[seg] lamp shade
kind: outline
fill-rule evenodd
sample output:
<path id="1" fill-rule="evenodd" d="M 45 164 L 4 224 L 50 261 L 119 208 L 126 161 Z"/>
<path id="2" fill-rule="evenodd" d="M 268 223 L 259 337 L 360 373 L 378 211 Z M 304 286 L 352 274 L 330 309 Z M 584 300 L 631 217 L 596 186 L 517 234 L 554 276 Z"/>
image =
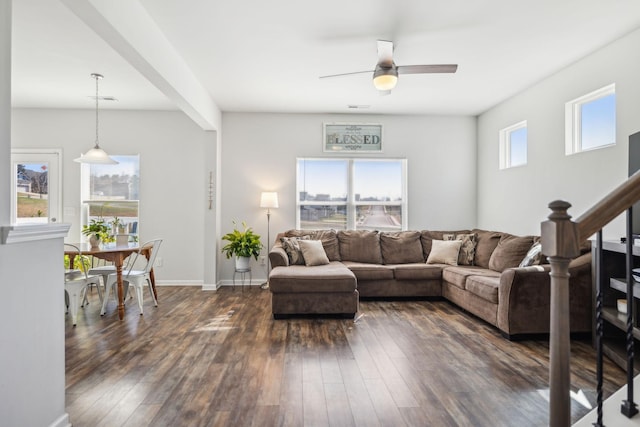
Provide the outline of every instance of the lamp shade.
<path id="1" fill-rule="evenodd" d="M 262 192 L 261 194 L 260 207 L 263 208 L 277 208 L 279 207 L 278 202 L 278 196 L 277 192 Z"/>
<path id="2" fill-rule="evenodd" d="M 82 154 L 79 158 L 74 159 L 75 162 L 93 164 L 118 164 L 119 162 L 113 159 L 102 149 L 98 145 L 93 148 L 88 150 L 86 154 Z"/>

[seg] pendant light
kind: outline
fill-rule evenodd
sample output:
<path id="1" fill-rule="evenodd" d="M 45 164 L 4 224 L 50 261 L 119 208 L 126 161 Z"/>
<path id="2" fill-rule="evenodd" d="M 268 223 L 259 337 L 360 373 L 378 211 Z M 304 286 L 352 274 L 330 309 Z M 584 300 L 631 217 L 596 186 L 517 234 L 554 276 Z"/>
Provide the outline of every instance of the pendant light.
<path id="1" fill-rule="evenodd" d="M 111 158 L 99 145 L 99 135 L 98 131 L 99 127 L 99 110 L 98 105 L 99 101 L 98 92 L 98 81 L 104 77 L 100 74 L 94 73 L 90 76 L 96 80 L 96 93 L 95 97 L 96 109 L 96 131 L 95 146 L 82 155 L 78 158 L 74 159 L 75 162 L 93 164 L 118 164 L 118 162 Z"/>

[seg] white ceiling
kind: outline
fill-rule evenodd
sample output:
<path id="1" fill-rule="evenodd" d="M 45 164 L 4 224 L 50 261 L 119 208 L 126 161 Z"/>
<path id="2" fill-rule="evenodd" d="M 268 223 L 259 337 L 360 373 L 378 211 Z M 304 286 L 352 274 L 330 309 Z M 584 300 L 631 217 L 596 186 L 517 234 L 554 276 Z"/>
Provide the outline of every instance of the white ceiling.
<path id="1" fill-rule="evenodd" d="M 118 97 L 118 103 L 101 103 L 104 108 L 171 110 L 182 108 L 166 85 L 158 83 L 157 75 L 170 76 L 171 70 L 141 66 L 120 39 L 130 40 L 132 33 L 118 33 L 118 25 L 105 29 L 81 11 L 87 6 L 110 7 L 109 22 L 122 25 L 141 16 L 151 18 L 137 30 L 147 41 L 136 46 L 157 65 L 163 55 L 173 59 L 164 64 L 205 90 L 221 111 L 345 113 L 349 104 L 371 106 L 358 112 L 382 114 L 453 114 L 476 115 L 612 41 L 640 27 L 640 2 L 636 0 L 447 0 L 326 0 L 313 2 L 294 0 L 251 1 L 207 0 L 14 0 L 12 101 L 13 107 L 93 108 L 94 82 L 89 76 L 93 71 L 106 75 L 100 84 L 100 95 Z M 373 69 L 377 60 L 376 39 L 394 40 L 396 49 L 393 57 L 398 65 L 441 63 L 459 63 L 457 74 L 401 75 L 398 85 L 389 96 L 379 96 L 367 74 L 320 80 L 318 76 Z M 180 77 L 166 80 L 179 92 Z M 132 5 L 137 7 L 144 15 L 130 13 Z M 165 54 L 174 48 L 175 58 Z"/>

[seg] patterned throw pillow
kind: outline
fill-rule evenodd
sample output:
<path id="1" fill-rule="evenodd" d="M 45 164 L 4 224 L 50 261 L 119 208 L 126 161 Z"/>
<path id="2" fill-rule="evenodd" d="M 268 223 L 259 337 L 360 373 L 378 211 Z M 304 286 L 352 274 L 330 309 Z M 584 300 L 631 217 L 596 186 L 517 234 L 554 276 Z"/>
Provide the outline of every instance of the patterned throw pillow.
<path id="1" fill-rule="evenodd" d="M 474 261 L 476 245 L 477 241 L 477 236 L 474 232 L 470 234 L 443 234 L 443 240 L 448 241 L 457 240 L 461 240 L 462 243 L 458 257 L 458 265 L 474 265 Z"/>
<path id="2" fill-rule="evenodd" d="M 283 237 L 280 239 L 283 247 L 288 256 L 290 265 L 304 265 L 305 263 L 304 258 L 300 249 L 299 240 L 310 240 L 312 236 L 308 236 L 292 237 Z"/>
<path id="3" fill-rule="evenodd" d="M 542 243 L 538 242 L 533 244 L 529 250 L 524 258 L 519 265 L 519 267 L 526 267 L 540 264 L 542 256 L 541 249 L 541 244 Z"/>

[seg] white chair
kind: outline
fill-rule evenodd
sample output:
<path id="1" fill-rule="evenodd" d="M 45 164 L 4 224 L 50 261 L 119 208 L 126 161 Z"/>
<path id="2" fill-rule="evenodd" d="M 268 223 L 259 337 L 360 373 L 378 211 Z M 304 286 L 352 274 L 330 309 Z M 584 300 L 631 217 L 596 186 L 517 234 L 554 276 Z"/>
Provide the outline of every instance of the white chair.
<path id="1" fill-rule="evenodd" d="M 68 301 L 68 307 L 71 312 L 73 326 L 77 325 L 77 314 L 80 301 L 86 294 L 87 288 L 96 285 L 101 299 L 102 299 L 102 294 L 100 280 L 100 276 L 96 275 L 89 275 L 87 269 L 82 261 L 80 269 L 74 269 L 70 264 L 70 268 L 65 271 L 65 290 Z M 73 251 L 77 253 L 74 257 L 82 259 L 82 255 L 80 250 L 77 246 L 69 244 L 65 244 L 65 251 Z"/>
<path id="2" fill-rule="evenodd" d="M 124 296 L 126 297 L 129 287 L 134 287 L 141 316 L 143 313 L 143 288 L 145 284 L 147 285 L 154 304 L 157 308 L 157 301 L 154 294 L 150 276 L 151 271 L 163 239 L 156 239 L 147 242 L 141 245 L 139 250 L 135 253 L 130 262 L 128 270 L 122 272 L 122 278 L 124 286 Z M 117 276 L 115 273 L 108 275 L 102 308 L 101 315 L 105 315 L 107 301 L 111 290 L 115 296 L 117 293 L 116 288 Z M 134 270 L 138 258 L 146 260 L 146 264 L 143 270 Z M 151 246 L 151 253 L 148 260 L 143 254 L 145 248 Z"/>

